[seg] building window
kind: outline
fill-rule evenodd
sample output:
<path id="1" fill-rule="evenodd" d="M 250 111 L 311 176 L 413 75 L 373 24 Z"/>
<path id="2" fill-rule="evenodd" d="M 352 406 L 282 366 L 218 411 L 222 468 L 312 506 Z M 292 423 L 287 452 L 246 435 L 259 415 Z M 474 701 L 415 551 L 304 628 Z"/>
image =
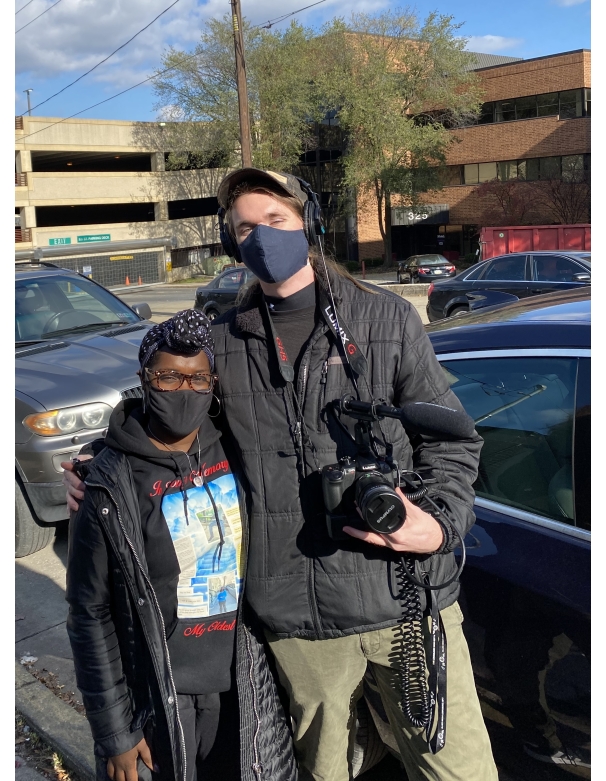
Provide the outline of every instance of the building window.
<path id="1" fill-rule="evenodd" d="M 530 96 L 528 97 L 517 98 L 515 102 L 516 108 L 516 119 L 523 119 L 537 117 L 537 96 Z"/>
<path id="2" fill-rule="evenodd" d="M 495 104 L 496 108 L 495 115 L 495 122 L 504 122 L 511 121 L 516 119 L 516 109 L 515 100 L 508 100 L 504 101 L 497 101 Z"/>
<path id="3" fill-rule="evenodd" d="M 590 89 L 585 88 L 556 92 L 540 94 L 484 103 L 481 108 L 476 124 L 486 124 L 540 117 L 559 115 L 561 119 L 573 118 L 583 116 L 590 116 L 591 102 Z"/>
<path id="4" fill-rule="evenodd" d="M 585 177 L 584 162 L 583 155 L 571 155 L 561 157 L 561 177 L 563 181 L 574 182 L 581 182 Z"/>
<path id="5" fill-rule="evenodd" d="M 539 178 L 543 180 L 561 179 L 561 170 L 560 166 L 561 162 L 561 157 L 547 157 L 539 159 Z"/>
<path id="6" fill-rule="evenodd" d="M 471 184 L 477 184 L 479 180 L 478 179 L 478 164 L 470 164 L 468 165 L 464 165 L 464 184 L 468 185 Z"/>
<path id="7" fill-rule="evenodd" d="M 548 93 L 537 96 L 538 108 L 538 117 L 557 115 L 559 106 L 558 99 L 558 92 Z"/>
<path id="8" fill-rule="evenodd" d="M 494 123 L 494 102 L 489 102 L 482 104 L 479 118 L 478 119 L 478 124 L 483 124 Z"/>
<path id="9" fill-rule="evenodd" d="M 497 175 L 497 166 L 496 162 L 491 162 L 489 163 L 480 163 L 478 166 L 478 178 L 479 182 L 485 182 L 490 181 L 496 179 Z"/>
<path id="10" fill-rule="evenodd" d="M 456 186 L 464 183 L 462 173 L 463 167 L 459 165 L 454 166 L 444 166 L 441 170 L 439 175 L 442 186 Z"/>
<path id="11" fill-rule="evenodd" d="M 498 171 L 498 178 L 502 181 L 506 181 L 518 178 L 518 160 L 511 160 L 497 163 Z"/>

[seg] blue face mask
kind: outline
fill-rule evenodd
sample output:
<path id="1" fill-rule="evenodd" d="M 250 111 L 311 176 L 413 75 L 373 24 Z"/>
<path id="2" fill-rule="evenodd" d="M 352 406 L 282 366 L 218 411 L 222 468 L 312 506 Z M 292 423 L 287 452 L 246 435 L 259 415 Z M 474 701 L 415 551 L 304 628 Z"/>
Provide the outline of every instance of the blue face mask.
<path id="1" fill-rule="evenodd" d="M 282 230 L 263 225 L 257 225 L 239 246 L 240 254 L 243 262 L 254 275 L 260 280 L 267 283 L 281 282 L 291 277 L 307 265 L 309 250 L 308 242 L 302 229 L 291 231 Z"/>

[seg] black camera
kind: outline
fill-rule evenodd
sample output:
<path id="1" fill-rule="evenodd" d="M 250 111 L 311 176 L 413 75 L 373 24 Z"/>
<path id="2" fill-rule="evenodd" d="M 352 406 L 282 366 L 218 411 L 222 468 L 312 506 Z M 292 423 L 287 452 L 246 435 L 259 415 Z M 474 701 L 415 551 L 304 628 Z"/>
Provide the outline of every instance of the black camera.
<path id="1" fill-rule="evenodd" d="M 366 528 L 378 533 L 385 534 L 397 531 L 405 521 L 406 513 L 403 502 L 394 489 L 399 483 L 397 464 L 379 460 L 374 460 L 359 452 L 354 458 L 347 457 L 341 458 L 337 464 L 326 466 L 322 469 L 322 488 L 329 534 L 332 539 L 352 539 L 342 529 L 344 525 L 359 526 L 360 521 L 364 522 Z M 356 505 L 360 512 L 361 518 L 356 511 Z"/>
<path id="2" fill-rule="evenodd" d="M 344 456 L 336 463 L 322 468 L 322 488 L 329 536 L 336 540 L 352 539 L 343 530 L 344 525 L 389 535 L 401 528 L 406 519 L 406 509 L 395 489 L 402 484 L 397 462 L 392 459 L 392 446 L 386 443 L 386 455 L 380 458 L 372 441 L 372 423 L 387 417 L 399 419 L 407 431 L 434 438 L 447 439 L 465 439 L 474 434 L 474 422 L 465 412 L 422 402 L 408 404 L 401 408 L 392 407 L 379 401 L 366 402 L 345 396 L 331 405 L 333 413 L 342 413 L 356 420 L 355 431 L 356 456 Z M 412 502 L 425 494 L 425 490 L 418 492 L 419 486 L 404 476 L 404 493 Z"/>

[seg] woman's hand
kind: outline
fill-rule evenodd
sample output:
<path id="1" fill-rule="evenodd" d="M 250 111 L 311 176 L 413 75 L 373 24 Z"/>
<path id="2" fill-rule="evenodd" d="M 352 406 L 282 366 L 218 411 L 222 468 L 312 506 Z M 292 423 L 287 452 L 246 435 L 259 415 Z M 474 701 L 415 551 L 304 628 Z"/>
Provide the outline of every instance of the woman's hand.
<path id="1" fill-rule="evenodd" d="M 144 738 L 133 748 L 126 752 L 113 757 L 109 758 L 107 765 L 107 773 L 112 781 L 138 781 L 137 760 L 139 756 L 147 767 L 153 771 L 152 759 L 149 747 Z"/>
<path id="2" fill-rule="evenodd" d="M 80 478 L 75 472 L 73 463 L 70 461 L 64 461 L 59 464 L 64 469 L 62 481 L 67 490 L 66 495 L 67 506 L 72 511 L 77 512 L 79 508 L 79 503 L 84 497 L 85 485 Z M 91 459 L 93 456 L 83 455 L 78 457 L 80 461 Z"/>
<path id="3" fill-rule="evenodd" d="M 430 515 L 408 500 L 399 488 L 395 489 L 403 502 L 406 512 L 406 520 L 400 529 L 393 533 L 384 535 L 347 526 L 343 527 L 343 531 L 357 538 L 379 546 L 388 547 L 396 551 L 423 554 L 433 553 L 443 544 L 443 532 L 439 523 Z"/>

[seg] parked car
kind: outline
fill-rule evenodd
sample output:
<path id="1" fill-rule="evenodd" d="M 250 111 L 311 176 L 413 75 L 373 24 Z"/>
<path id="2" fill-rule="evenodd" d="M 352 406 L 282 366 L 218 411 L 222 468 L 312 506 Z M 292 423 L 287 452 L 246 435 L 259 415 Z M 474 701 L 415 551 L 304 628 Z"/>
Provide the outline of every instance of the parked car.
<path id="1" fill-rule="evenodd" d="M 205 286 L 197 288 L 194 307 L 204 312 L 211 321 L 234 306 L 237 295 L 242 285 L 246 284 L 254 279 L 254 275 L 244 267 L 232 267 L 223 272 Z"/>
<path id="2" fill-rule="evenodd" d="M 443 256 L 439 254 L 428 254 L 424 255 L 414 255 L 403 261 L 398 264 L 397 277 L 399 283 L 430 282 L 437 279 L 449 278 L 455 276 L 456 272 L 455 266 Z"/>
<path id="3" fill-rule="evenodd" d="M 151 310 L 146 303 L 129 306 L 97 283 L 77 273 L 48 263 L 17 264 L 15 286 L 16 399 L 16 470 L 15 474 L 16 510 L 16 557 L 26 556 L 44 547 L 54 535 L 54 524 L 69 517 L 59 463 L 75 456 L 84 444 L 104 434 L 113 407 L 122 399 L 141 395 L 137 357 L 140 341 L 150 326 Z"/>
<path id="4" fill-rule="evenodd" d="M 478 263 L 451 279 L 433 283 L 428 290 L 427 316 L 430 322 L 494 303 L 494 295 L 487 295 L 487 291 L 497 291 L 520 299 L 526 297 L 569 288 L 585 287 L 591 283 L 591 254 L 587 252 L 566 252 L 538 251 L 530 253 L 510 253 Z"/>
<path id="5" fill-rule="evenodd" d="M 566 766 L 587 779 L 590 762 L 590 419 L 590 288 L 548 294 L 493 307 L 427 326 L 428 334 L 453 391 L 473 418 L 484 441 L 476 485 L 475 525 L 466 539 L 467 563 L 463 572 L 461 603 L 477 684 L 498 767 L 518 781 L 559 781 Z M 364 690 L 379 731 L 389 746 L 390 733 L 370 686 Z"/>

